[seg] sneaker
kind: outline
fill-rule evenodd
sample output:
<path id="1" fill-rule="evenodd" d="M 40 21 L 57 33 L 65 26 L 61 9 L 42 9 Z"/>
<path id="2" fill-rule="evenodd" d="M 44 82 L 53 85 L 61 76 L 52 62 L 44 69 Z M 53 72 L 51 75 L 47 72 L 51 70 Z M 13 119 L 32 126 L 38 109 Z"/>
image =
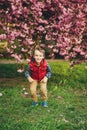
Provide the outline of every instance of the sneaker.
<path id="1" fill-rule="evenodd" d="M 42 103 L 43 108 L 44 107 L 48 107 L 47 102 L 45 101 L 43 102 Z"/>
<path id="2" fill-rule="evenodd" d="M 38 106 L 38 102 L 34 102 L 33 100 L 32 105 L 33 106 Z"/>

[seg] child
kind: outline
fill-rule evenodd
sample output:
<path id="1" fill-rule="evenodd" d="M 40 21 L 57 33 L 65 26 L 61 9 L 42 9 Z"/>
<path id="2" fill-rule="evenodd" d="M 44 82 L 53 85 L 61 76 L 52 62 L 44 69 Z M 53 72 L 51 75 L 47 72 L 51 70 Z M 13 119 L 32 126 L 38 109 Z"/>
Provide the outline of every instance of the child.
<path id="1" fill-rule="evenodd" d="M 27 69 L 25 72 L 25 75 L 28 80 L 30 84 L 30 91 L 33 102 L 32 100 L 32 106 L 37 106 L 38 104 L 37 93 L 36 91 L 38 83 L 39 83 L 42 96 L 42 101 L 43 99 L 42 106 L 44 107 L 48 107 L 47 100 L 47 81 L 51 76 L 51 69 L 49 65 L 44 58 L 45 58 L 45 51 L 39 47 L 37 49 L 36 47 L 33 53 L 33 57 L 32 57 Z"/>

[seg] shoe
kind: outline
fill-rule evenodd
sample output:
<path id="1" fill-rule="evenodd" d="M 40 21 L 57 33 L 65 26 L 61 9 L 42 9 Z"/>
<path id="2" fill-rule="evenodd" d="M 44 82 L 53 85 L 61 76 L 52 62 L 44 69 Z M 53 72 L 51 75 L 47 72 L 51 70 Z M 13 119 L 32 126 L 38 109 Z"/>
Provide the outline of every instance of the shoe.
<path id="1" fill-rule="evenodd" d="M 38 106 L 38 102 L 34 102 L 33 100 L 32 105 L 33 106 Z"/>
<path id="2" fill-rule="evenodd" d="M 45 101 L 43 102 L 42 103 L 43 108 L 44 107 L 48 107 L 47 102 Z"/>

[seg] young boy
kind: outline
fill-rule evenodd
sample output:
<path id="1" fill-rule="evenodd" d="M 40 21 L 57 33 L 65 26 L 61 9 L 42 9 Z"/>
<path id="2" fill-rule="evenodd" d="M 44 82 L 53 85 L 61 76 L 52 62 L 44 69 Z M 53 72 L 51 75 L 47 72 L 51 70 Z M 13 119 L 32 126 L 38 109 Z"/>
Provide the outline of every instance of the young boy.
<path id="1" fill-rule="evenodd" d="M 38 105 L 37 92 L 36 93 L 38 83 L 39 83 L 42 97 L 43 103 L 42 101 L 42 106 L 44 107 L 48 107 L 47 100 L 47 81 L 51 76 L 51 69 L 49 65 L 44 58 L 45 58 L 45 52 L 44 50 L 40 48 L 36 48 L 33 53 L 33 57 L 32 57 L 27 69 L 25 72 L 25 75 L 28 80 L 30 85 L 29 88 L 30 86 L 30 91 L 33 102 L 32 100 L 32 106 L 36 106 Z"/>

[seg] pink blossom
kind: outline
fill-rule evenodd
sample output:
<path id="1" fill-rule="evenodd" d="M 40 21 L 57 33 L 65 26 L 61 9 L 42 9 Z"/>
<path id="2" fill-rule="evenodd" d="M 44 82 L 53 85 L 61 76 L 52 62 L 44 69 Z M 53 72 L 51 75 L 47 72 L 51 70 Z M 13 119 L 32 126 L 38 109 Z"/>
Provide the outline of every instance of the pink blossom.
<path id="1" fill-rule="evenodd" d="M 87 58 L 87 53 L 85 56 L 86 60 Z"/>
<path id="2" fill-rule="evenodd" d="M 6 34 L 0 34 L 0 40 L 2 40 L 6 39 Z"/>
<path id="3" fill-rule="evenodd" d="M 73 48 L 74 51 L 79 52 L 82 50 L 78 47 L 75 48 Z"/>
<path id="4" fill-rule="evenodd" d="M 37 2 L 37 6 L 40 8 L 44 8 L 45 6 L 46 5 L 42 2 Z"/>
<path id="5" fill-rule="evenodd" d="M 21 51 L 23 52 L 27 52 L 27 49 L 22 48 Z"/>
<path id="6" fill-rule="evenodd" d="M 85 52 L 81 51 L 80 53 L 81 55 L 85 55 Z"/>
<path id="7" fill-rule="evenodd" d="M 40 18 L 38 22 L 40 23 L 47 24 L 48 24 L 48 21 L 41 19 Z"/>
<path id="8" fill-rule="evenodd" d="M 42 16 L 42 12 L 39 11 L 38 14 L 40 16 Z"/>
<path id="9" fill-rule="evenodd" d="M 46 47 L 46 45 L 44 44 L 40 44 L 41 47 Z"/>
<path id="10" fill-rule="evenodd" d="M 62 48 L 63 45 L 61 44 L 57 44 L 58 49 L 59 48 Z"/>
<path id="11" fill-rule="evenodd" d="M 17 47 L 15 45 L 11 45 L 11 48 L 16 49 Z"/>
<path id="12" fill-rule="evenodd" d="M 65 60 L 69 60 L 69 56 L 65 56 Z"/>
<path id="13" fill-rule="evenodd" d="M 26 38 L 25 44 L 33 45 L 34 43 L 35 42 L 31 40 L 33 39 L 28 39 Z"/>
<path id="14" fill-rule="evenodd" d="M 51 0 L 46 0 L 47 4 L 51 4 Z"/>
<path id="15" fill-rule="evenodd" d="M 53 35 L 56 36 L 59 34 L 56 32 L 54 32 Z"/>
<path id="16" fill-rule="evenodd" d="M 17 72 L 21 73 L 25 70 L 22 69 L 18 69 Z"/>
<path id="17" fill-rule="evenodd" d="M 48 45 L 48 48 L 52 49 L 53 47 L 53 45 Z"/>
<path id="18" fill-rule="evenodd" d="M 12 54 L 14 52 L 13 49 L 7 47 L 6 49 L 8 53 Z"/>
<path id="19" fill-rule="evenodd" d="M 44 32 L 44 27 L 42 26 L 40 26 L 36 29 L 42 32 L 43 30 Z"/>
<path id="20" fill-rule="evenodd" d="M 0 92 L 0 97 L 3 96 L 2 92 L 1 94 Z"/>
<path id="21" fill-rule="evenodd" d="M 54 48 L 56 49 L 53 49 L 53 52 L 58 53 L 59 52 L 58 49 Z"/>
<path id="22" fill-rule="evenodd" d="M 26 8 L 28 7 L 24 7 L 23 9 L 23 13 L 27 15 L 29 12 L 30 11 Z"/>
<path id="23" fill-rule="evenodd" d="M 3 54 L 0 54 L 0 57 L 3 57 Z"/>
<path id="24" fill-rule="evenodd" d="M 18 61 L 22 62 L 26 54 L 26 60 L 28 57 L 31 50 L 32 53 L 33 48 L 37 43 L 37 35 L 39 36 L 38 41 L 43 48 L 45 47 L 48 51 L 49 48 L 50 57 L 54 57 L 54 53 L 59 53 L 65 57 L 65 59 L 69 59 L 70 61 L 74 61 L 72 67 L 77 62 L 82 60 L 86 62 L 87 62 L 87 55 L 86 57 L 87 51 L 87 39 L 86 41 L 87 33 L 87 28 L 86 30 L 87 22 L 87 16 L 86 11 L 87 13 L 87 7 L 86 0 L 69 0 L 71 1 L 65 0 L 38 0 L 6 0 L 1 0 L 0 3 L 0 30 L 1 28 L 0 35 L 0 41 L 7 40 L 8 42 L 7 52 Z M 8 5 L 5 7 L 4 9 L 4 5 Z M 43 42 L 45 43 L 43 45 L 42 41 Z M 2 54 L 0 51 L 0 55 Z M 80 56 L 77 55 L 79 54 Z"/>
<path id="25" fill-rule="evenodd" d="M 28 57 L 26 60 L 29 64 L 30 60 Z"/>
<path id="26" fill-rule="evenodd" d="M 34 34 L 34 30 L 32 28 L 30 31 L 31 34 Z"/>
<path id="27" fill-rule="evenodd" d="M 21 55 L 13 54 L 11 54 L 12 58 L 13 56 L 17 61 L 22 62 Z"/>
<path id="28" fill-rule="evenodd" d="M 25 30 L 29 29 L 28 28 L 26 22 L 25 24 L 21 24 L 21 27 Z"/>
<path id="29" fill-rule="evenodd" d="M 64 50 L 62 50 L 61 52 L 60 50 L 60 54 L 63 56 L 67 54 L 68 53 Z"/>
<path id="30" fill-rule="evenodd" d="M 51 36 L 50 35 L 46 35 L 45 38 L 47 40 L 51 40 Z"/>

